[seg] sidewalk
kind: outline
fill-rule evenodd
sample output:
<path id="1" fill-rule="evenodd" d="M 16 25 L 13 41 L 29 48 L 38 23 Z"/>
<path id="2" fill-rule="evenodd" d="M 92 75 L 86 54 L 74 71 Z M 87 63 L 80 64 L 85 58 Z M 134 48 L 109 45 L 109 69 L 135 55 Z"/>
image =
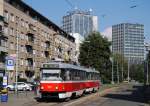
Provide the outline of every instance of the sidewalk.
<path id="1" fill-rule="evenodd" d="M 33 103 L 37 101 L 34 99 L 36 96 L 34 93 L 35 92 L 30 92 L 24 93 L 26 92 L 22 92 L 18 94 L 19 95 L 12 93 L 7 94 L 9 95 L 8 98 L 8 102 L 5 103 L 4 101 L 4 103 L 0 102 L 0 106 L 23 106 L 24 104 L 32 102 Z"/>

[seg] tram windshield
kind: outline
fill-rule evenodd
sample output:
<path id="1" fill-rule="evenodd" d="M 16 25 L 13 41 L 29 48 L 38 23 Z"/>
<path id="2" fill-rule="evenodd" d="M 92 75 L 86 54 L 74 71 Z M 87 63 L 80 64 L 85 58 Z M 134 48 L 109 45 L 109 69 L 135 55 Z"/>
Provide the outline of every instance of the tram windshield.
<path id="1" fill-rule="evenodd" d="M 52 70 L 48 69 L 50 70 L 42 70 L 42 80 L 49 81 L 58 81 L 62 80 L 60 77 L 60 70 L 56 70 L 50 69 Z"/>

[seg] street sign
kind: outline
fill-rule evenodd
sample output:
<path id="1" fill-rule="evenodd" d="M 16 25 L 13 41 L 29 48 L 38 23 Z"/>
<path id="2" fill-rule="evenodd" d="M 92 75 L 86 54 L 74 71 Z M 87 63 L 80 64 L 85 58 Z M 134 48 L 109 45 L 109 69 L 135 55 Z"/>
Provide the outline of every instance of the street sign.
<path id="1" fill-rule="evenodd" d="M 6 69 L 9 70 L 14 70 L 14 64 L 15 66 L 14 62 L 14 58 L 12 57 L 7 57 L 6 60 Z"/>
<path id="2" fill-rule="evenodd" d="M 8 85 L 8 80 L 7 76 L 3 76 L 3 85 L 4 87 Z"/>

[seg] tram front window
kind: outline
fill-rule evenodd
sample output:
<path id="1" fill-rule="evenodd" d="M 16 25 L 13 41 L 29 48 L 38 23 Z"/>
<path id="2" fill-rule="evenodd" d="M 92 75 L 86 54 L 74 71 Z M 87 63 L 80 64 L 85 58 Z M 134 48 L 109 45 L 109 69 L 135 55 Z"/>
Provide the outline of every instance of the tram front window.
<path id="1" fill-rule="evenodd" d="M 58 81 L 62 80 L 60 77 L 60 70 L 43 70 L 42 76 L 42 80 L 49 81 Z"/>

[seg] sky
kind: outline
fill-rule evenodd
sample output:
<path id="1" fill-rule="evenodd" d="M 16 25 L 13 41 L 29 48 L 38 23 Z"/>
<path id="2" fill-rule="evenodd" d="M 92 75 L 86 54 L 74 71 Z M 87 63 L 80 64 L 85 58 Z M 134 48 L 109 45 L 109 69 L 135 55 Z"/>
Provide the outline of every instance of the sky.
<path id="1" fill-rule="evenodd" d="M 74 10 L 75 7 L 81 10 L 88 10 L 92 9 L 93 11 L 93 15 L 97 15 L 99 20 L 99 31 L 103 34 L 107 35 L 107 36 L 110 40 L 111 36 L 111 26 L 116 24 L 129 22 L 130 23 L 139 23 L 144 25 L 145 33 L 145 40 L 146 42 L 150 41 L 150 0 L 68 0 L 70 3 L 74 6 L 72 7 L 67 1 L 66 3 L 67 0 L 23 0 L 25 2 L 32 7 L 55 23 L 59 26 L 62 26 L 62 17 L 67 14 L 68 11 L 70 11 Z"/>

